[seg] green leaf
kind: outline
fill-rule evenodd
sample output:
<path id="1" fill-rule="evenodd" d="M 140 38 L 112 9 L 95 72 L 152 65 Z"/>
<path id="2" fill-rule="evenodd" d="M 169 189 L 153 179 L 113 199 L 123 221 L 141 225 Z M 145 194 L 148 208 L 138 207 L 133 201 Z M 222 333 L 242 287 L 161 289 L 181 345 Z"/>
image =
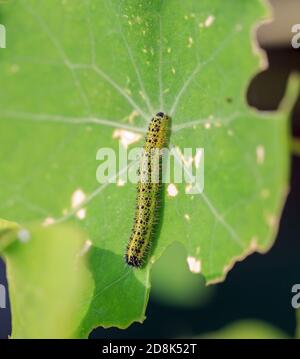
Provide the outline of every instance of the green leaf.
<path id="1" fill-rule="evenodd" d="M 234 323 L 218 331 L 205 335 L 205 338 L 224 339 L 286 339 L 288 338 L 287 334 L 269 324 L 256 320 L 242 320 Z"/>
<path id="2" fill-rule="evenodd" d="M 19 225 L 17 223 L 8 221 L 3 219 L 0 219 L 0 252 L 1 252 L 9 245 L 14 241 L 14 238 L 12 234 L 19 228 Z"/>
<path id="3" fill-rule="evenodd" d="M 95 282 L 95 291 L 87 308 L 87 313 L 79 328 L 81 336 L 86 336 L 97 325 L 125 328 L 133 322 L 143 320 L 149 294 L 151 265 L 173 241 L 181 242 L 186 248 L 192 270 L 201 271 L 209 282 L 223 279 L 233 263 L 255 250 L 266 251 L 273 242 L 287 189 L 288 164 L 287 127 L 286 113 L 282 110 L 277 115 L 259 114 L 247 106 L 245 99 L 247 84 L 258 69 L 259 58 L 253 51 L 252 31 L 255 24 L 264 17 L 266 12 L 259 0 L 230 1 L 208 0 L 165 0 L 59 1 L 17 0 L 1 7 L 2 21 L 7 29 L 7 48 L 0 53 L 0 81 L 1 85 L 0 112 L 1 175 L 0 216 L 22 223 L 34 220 L 42 223 L 63 222 L 77 222 L 93 243 L 89 258 L 89 267 Z M 96 179 L 97 162 L 95 158 L 99 148 L 108 147 L 118 152 L 120 131 L 129 130 L 135 139 L 141 139 L 128 147 L 141 146 L 148 121 L 160 109 L 171 115 L 173 124 L 170 142 L 173 147 L 205 148 L 205 188 L 203 194 L 189 195 L 185 193 L 186 183 L 176 185 L 179 193 L 175 196 L 165 195 L 165 208 L 161 232 L 152 254 L 152 259 L 143 270 L 133 270 L 124 266 L 123 255 L 132 225 L 135 203 L 136 185 L 127 182 L 124 186 L 107 183 L 99 184 Z M 73 199 L 85 198 L 78 207 L 72 208 Z M 58 322 L 69 319 L 59 317 Z"/>
<path id="4" fill-rule="evenodd" d="M 73 228 L 68 225 L 53 226 L 45 228 L 33 225 L 15 232 L 16 241 L 5 250 L 4 255 L 7 266 L 7 272 L 12 312 L 12 338 L 70 338 L 79 336 L 78 330 L 80 323 L 86 312 L 87 305 L 93 292 L 93 283 L 91 275 L 86 266 L 85 253 L 85 235 L 77 228 Z"/>

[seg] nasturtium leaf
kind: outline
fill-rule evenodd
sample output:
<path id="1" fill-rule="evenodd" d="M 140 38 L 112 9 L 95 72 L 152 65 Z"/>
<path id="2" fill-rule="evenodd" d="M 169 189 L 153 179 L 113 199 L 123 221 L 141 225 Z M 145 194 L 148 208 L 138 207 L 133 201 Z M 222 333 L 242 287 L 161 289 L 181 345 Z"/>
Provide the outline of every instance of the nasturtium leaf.
<path id="1" fill-rule="evenodd" d="M 266 251 L 274 239 L 287 187 L 288 167 L 287 116 L 283 109 L 277 114 L 261 114 L 249 108 L 245 99 L 247 85 L 259 68 L 260 57 L 255 53 L 254 26 L 266 16 L 266 10 L 260 0 L 227 1 L 213 0 L 116 0 L 106 1 L 16 0 L 0 7 L 1 19 L 7 30 L 7 48 L 0 52 L 0 142 L 1 150 L 0 173 L 0 216 L 24 224 L 34 220 L 43 224 L 76 222 L 94 244 L 89 254 L 89 267 L 95 282 L 95 291 L 86 307 L 86 314 L 79 327 L 79 335 L 86 336 L 97 325 L 125 328 L 133 322 L 143 320 L 149 295 L 151 265 L 173 241 L 181 242 L 186 248 L 191 270 L 202 273 L 209 282 L 222 279 L 235 261 L 256 250 Z M 187 183 L 175 184 L 166 192 L 162 228 L 149 262 L 143 270 L 133 270 L 124 264 L 123 255 L 132 225 L 135 203 L 136 185 L 131 183 L 98 183 L 96 179 L 96 153 L 101 148 L 111 148 L 118 154 L 118 148 L 129 143 L 129 149 L 142 145 L 147 123 L 156 111 L 163 111 L 172 116 L 171 146 L 182 150 L 186 148 L 205 148 L 205 185 L 203 194 L 186 195 Z M 11 300 L 16 302 L 18 293 L 13 292 Z M 15 286 L 14 277 L 9 277 L 11 287 Z M 194 160 L 192 167 L 185 167 L 188 174 L 195 166 Z M 33 327 L 28 336 L 38 335 Z M 62 314 L 56 321 L 67 320 Z M 21 329 L 15 321 L 16 334 Z M 23 247 L 16 248 L 22 256 Z M 118 171 L 127 171 L 125 166 Z M 20 268 L 22 263 L 13 263 Z"/>

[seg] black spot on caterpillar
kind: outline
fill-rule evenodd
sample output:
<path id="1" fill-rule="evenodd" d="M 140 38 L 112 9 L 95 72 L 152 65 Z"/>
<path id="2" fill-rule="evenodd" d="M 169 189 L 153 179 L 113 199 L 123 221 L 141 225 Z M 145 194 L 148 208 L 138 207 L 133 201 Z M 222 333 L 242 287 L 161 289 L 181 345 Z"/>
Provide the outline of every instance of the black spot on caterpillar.
<path id="1" fill-rule="evenodd" d="M 139 171 L 140 176 L 137 188 L 137 196 L 134 222 L 131 235 L 126 249 L 125 260 L 128 265 L 134 267 L 142 267 L 146 259 L 157 229 L 159 218 L 158 213 L 162 192 L 162 173 L 161 169 L 162 155 L 162 149 L 168 146 L 170 123 L 170 117 L 160 111 L 151 119 L 145 140 L 145 144 L 141 159 Z"/>

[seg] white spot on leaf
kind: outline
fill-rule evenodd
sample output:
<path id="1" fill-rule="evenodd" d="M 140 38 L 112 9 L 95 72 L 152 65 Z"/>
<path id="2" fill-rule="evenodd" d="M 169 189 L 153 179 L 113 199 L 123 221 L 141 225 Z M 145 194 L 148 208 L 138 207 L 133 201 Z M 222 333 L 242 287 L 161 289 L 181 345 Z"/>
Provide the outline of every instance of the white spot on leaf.
<path id="1" fill-rule="evenodd" d="M 264 163 L 265 157 L 265 150 L 264 146 L 260 145 L 258 145 L 256 149 L 256 158 L 257 164 L 259 164 L 260 165 Z"/>
<path id="2" fill-rule="evenodd" d="M 55 222 L 54 218 L 50 217 L 47 217 L 43 222 L 43 226 L 47 226 L 53 224 Z"/>
<path id="3" fill-rule="evenodd" d="M 178 194 L 178 190 L 176 186 L 174 185 L 176 184 L 170 183 L 167 188 L 168 195 L 172 197 L 174 197 Z"/>
<path id="4" fill-rule="evenodd" d="M 92 245 L 92 244 L 91 240 L 86 240 L 84 243 L 84 244 L 81 250 L 80 251 L 79 256 L 82 256 L 88 252 Z"/>
<path id="5" fill-rule="evenodd" d="M 268 225 L 270 228 L 274 228 L 277 224 L 277 218 L 274 214 L 266 213 L 265 216 L 266 221 Z"/>
<path id="6" fill-rule="evenodd" d="M 77 207 L 84 201 L 86 197 L 84 193 L 81 189 L 77 189 L 72 195 L 72 203 L 71 201 L 72 208 L 76 208 Z"/>
<path id="7" fill-rule="evenodd" d="M 201 266 L 201 261 L 196 259 L 195 257 L 189 256 L 187 257 L 187 261 L 189 268 L 189 270 L 193 273 L 200 273 L 202 265 Z"/>
<path id="8" fill-rule="evenodd" d="M 78 210 L 76 213 L 77 218 L 81 220 L 85 218 L 86 216 L 86 209 L 83 208 L 83 209 Z"/>
<path id="9" fill-rule="evenodd" d="M 77 189 L 72 195 L 71 201 L 71 205 L 73 209 L 75 209 L 77 208 L 85 201 L 86 197 L 85 193 L 80 189 Z M 86 209 L 82 208 L 76 212 L 76 214 L 77 218 L 82 220 L 83 219 L 86 217 Z"/>
<path id="10" fill-rule="evenodd" d="M 250 249 L 253 251 L 257 250 L 258 246 L 258 240 L 257 236 L 253 236 L 251 239 L 250 244 Z"/>
<path id="11" fill-rule="evenodd" d="M 191 48 L 193 46 L 193 42 L 194 42 L 192 37 L 190 36 L 189 35 L 188 42 L 188 48 Z"/>
<path id="12" fill-rule="evenodd" d="M 215 17 L 211 15 L 209 16 L 208 16 L 204 23 L 205 27 L 210 27 L 213 23 L 215 19 Z"/>
<path id="13" fill-rule="evenodd" d="M 30 239 L 30 235 L 29 231 L 25 229 L 22 229 L 18 232 L 17 237 L 21 243 L 27 243 Z"/>
<path id="14" fill-rule="evenodd" d="M 124 148 L 126 148 L 130 145 L 134 143 L 139 141 L 142 137 L 142 135 L 134 132 L 122 129 L 116 129 L 113 133 L 113 138 L 116 139 L 116 138 L 119 139 Z"/>
<path id="15" fill-rule="evenodd" d="M 190 221 L 190 217 L 189 214 L 186 213 L 184 216 L 184 218 L 188 221 Z"/>
<path id="16" fill-rule="evenodd" d="M 117 182 L 117 186 L 121 187 L 125 185 L 125 181 L 119 178 Z"/>
<path id="17" fill-rule="evenodd" d="M 190 184 L 190 183 L 186 185 L 185 189 L 185 193 L 188 194 L 190 193 L 193 187 L 192 184 Z"/>

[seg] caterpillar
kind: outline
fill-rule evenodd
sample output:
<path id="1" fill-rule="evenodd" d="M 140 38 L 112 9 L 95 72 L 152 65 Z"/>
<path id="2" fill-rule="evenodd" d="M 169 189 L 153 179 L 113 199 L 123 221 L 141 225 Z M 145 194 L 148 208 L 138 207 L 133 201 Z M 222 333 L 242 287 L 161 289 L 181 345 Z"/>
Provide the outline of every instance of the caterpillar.
<path id="1" fill-rule="evenodd" d="M 160 111 L 151 119 L 147 133 L 144 148 L 142 153 L 139 171 L 140 178 L 137 187 L 137 193 L 136 206 L 133 226 L 128 245 L 126 249 L 125 260 L 129 266 L 140 268 L 144 264 L 154 237 L 155 229 L 158 219 L 157 217 L 158 213 L 162 184 L 162 174 L 161 169 L 162 153 L 162 149 L 167 146 L 170 126 L 170 117 Z"/>

